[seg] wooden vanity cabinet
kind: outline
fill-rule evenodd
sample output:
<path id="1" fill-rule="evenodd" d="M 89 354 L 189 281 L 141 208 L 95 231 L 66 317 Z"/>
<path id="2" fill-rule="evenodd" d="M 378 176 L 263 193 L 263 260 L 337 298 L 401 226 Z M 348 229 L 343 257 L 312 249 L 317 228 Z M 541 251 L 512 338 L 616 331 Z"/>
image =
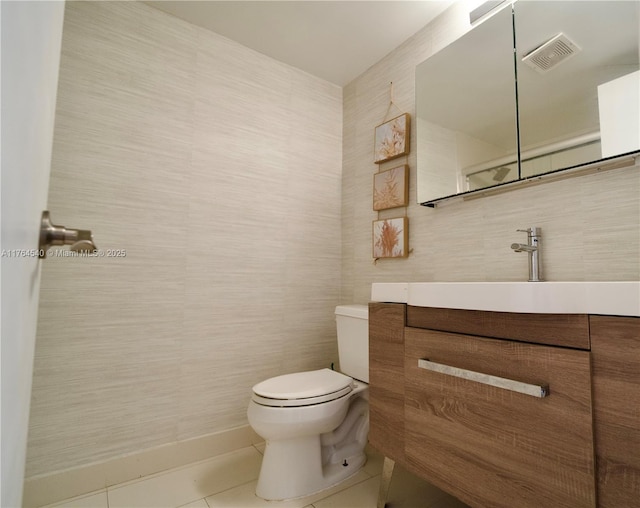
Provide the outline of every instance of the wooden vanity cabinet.
<path id="1" fill-rule="evenodd" d="M 632 317 L 590 316 L 592 376 L 593 391 L 595 447 L 597 458 L 598 504 L 599 508 L 640 508 L 640 318 Z"/>
<path id="2" fill-rule="evenodd" d="M 369 387 L 370 425 L 369 442 L 384 455 L 404 463 L 404 331 L 406 316 L 406 304 L 385 304 L 369 303 Z"/>
<path id="3" fill-rule="evenodd" d="M 509 508 L 578 507 L 640 508 L 640 318 L 575 315 L 531 315 L 412 307 L 401 304 L 370 303 L 370 443 L 389 458 L 473 507 Z M 420 368 L 419 359 L 536 385 L 548 385 L 548 396 L 540 398 Z"/>

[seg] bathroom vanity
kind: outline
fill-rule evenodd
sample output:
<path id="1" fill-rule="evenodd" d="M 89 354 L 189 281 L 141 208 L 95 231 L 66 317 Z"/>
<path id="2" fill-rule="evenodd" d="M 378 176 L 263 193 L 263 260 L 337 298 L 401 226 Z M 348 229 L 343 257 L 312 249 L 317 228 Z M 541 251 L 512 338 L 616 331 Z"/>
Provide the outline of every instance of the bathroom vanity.
<path id="1" fill-rule="evenodd" d="M 639 305 L 640 285 L 623 286 L 627 315 L 597 314 L 598 304 L 573 301 L 591 312 L 534 312 L 536 297 L 520 302 L 528 311 L 499 311 L 485 307 L 500 304 L 499 298 L 484 298 L 495 302 L 462 301 L 450 296 L 463 289 L 467 299 L 477 287 L 413 288 L 408 285 L 389 285 L 389 293 L 372 290 L 372 298 L 391 302 L 369 304 L 370 368 L 370 443 L 387 457 L 473 507 L 636 508 L 640 506 L 640 328 Z M 430 299 L 425 291 L 452 298 L 447 307 L 421 305 Z"/>

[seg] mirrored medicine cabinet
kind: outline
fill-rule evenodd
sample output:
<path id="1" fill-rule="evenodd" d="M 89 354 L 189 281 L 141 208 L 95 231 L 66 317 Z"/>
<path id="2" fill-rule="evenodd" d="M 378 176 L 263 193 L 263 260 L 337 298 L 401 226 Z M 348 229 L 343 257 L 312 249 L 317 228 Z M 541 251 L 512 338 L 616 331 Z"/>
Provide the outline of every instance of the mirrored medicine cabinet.
<path id="1" fill-rule="evenodd" d="M 640 76 L 639 65 L 640 0 L 569 1 L 520 0 L 503 6 L 464 35 L 416 67 L 417 197 L 420 204 L 430 206 L 459 195 L 479 195 L 495 187 L 577 171 L 599 161 L 617 161 L 621 155 L 632 155 L 640 152 Z"/>

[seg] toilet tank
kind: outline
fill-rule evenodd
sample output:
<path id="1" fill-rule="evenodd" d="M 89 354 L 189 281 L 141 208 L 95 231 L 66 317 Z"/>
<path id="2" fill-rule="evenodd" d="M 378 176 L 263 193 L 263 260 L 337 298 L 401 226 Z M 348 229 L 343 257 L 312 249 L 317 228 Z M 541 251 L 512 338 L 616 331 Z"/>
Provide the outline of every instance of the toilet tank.
<path id="1" fill-rule="evenodd" d="M 368 305 L 342 305 L 335 308 L 340 369 L 342 373 L 364 382 L 369 383 L 369 351 L 368 328 Z"/>

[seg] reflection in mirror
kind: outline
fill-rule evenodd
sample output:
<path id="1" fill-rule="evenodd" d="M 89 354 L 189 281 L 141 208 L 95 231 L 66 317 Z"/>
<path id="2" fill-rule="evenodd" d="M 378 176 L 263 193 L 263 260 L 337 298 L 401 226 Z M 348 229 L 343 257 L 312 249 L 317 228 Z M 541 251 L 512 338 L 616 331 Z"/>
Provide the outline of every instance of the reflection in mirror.
<path id="1" fill-rule="evenodd" d="M 516 65 L 514 70 L 511 6 L 502 10 L 416 68 L 417 168 L 417 202 L 429 205 L 442 198 L 570 168 L 640 150 L 640 88 L 639 53 L 640 2 L 636 0 L 551 1 L 519 0 L 513 4 L 515 20 Z M 516 141 L 515 74 L 517 70 L 519 137 Z"/>
<path id="2" fill-rule="evenodd" d="M 459 39 L 416 67 L 416 98 L 418 202 L 424 202 L 517 179 L 515 91 L 513 57 L 513 30 L 510 4 Z M 490 160 L 498 160 L 505 157 L 509 159 L 491 169 L 481 167 L 480 163 Z"/>
<path id="3" fill-rule="evenodd" d="M 640 149 L 639 111 L 640 82 L 639 61 L 640 1 L 519 1 L 514 4 L 517 57 L 518 97 L 522 178 L 592 162 Z"/>

